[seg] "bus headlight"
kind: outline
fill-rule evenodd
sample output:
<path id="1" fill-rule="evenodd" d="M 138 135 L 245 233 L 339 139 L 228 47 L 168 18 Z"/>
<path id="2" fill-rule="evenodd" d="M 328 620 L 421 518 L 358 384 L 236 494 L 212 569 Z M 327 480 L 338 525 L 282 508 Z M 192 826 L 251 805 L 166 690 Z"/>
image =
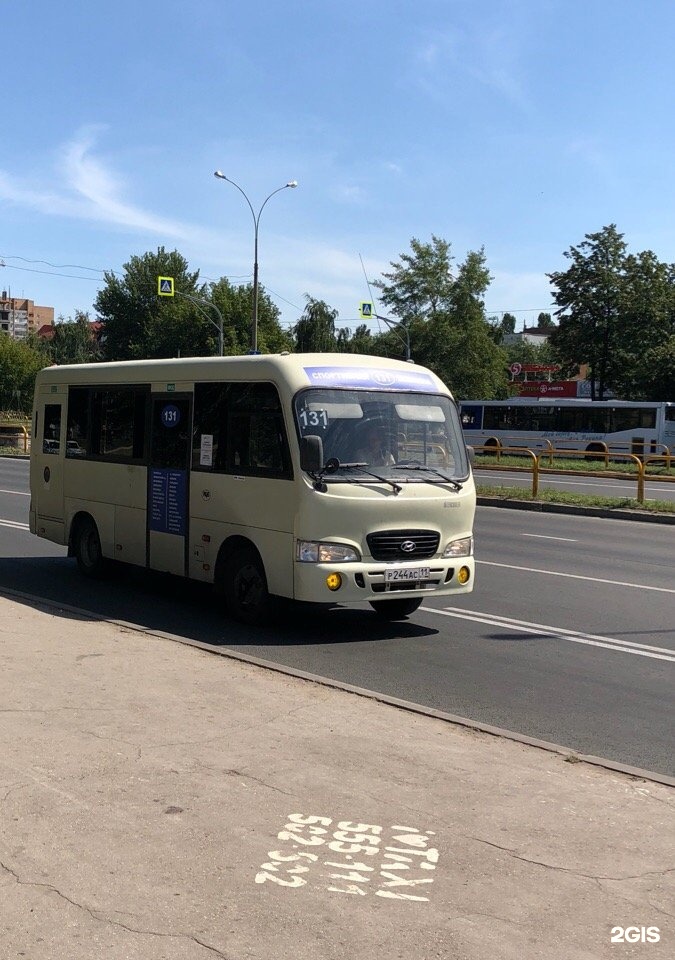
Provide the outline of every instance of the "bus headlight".
<path id="1" fill-rule="evenodd" d="M 358 552 L 353 548 L 347 545 L 335 543 L 312 541 L 298 540 L 296 544 L 296 560 L 303 562 L 357 562 L 359 558 Z"/>
<path id="2" fill-rule="evenodd" d="M 472 536 L 452 541 L 448 543 L 442 555 L 445 558 L 455 558 L 471 556 L 473 553 L 473 537 Z"/>

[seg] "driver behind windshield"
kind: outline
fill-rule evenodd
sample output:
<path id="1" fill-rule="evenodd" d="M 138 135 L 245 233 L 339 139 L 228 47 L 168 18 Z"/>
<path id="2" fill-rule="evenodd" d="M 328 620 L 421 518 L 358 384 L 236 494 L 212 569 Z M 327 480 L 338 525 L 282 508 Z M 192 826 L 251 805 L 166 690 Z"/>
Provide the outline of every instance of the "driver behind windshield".
<path id="1" fill-rule="evenodd" d="M 357 441 L 359 445 L 354 453 L 353 460 L 357 463 L 364 463 L 369 465 L 382 466 L 392 465 L 396 462 L 390 450 L 383 430 L 372 422 L 359 435 Z"/>

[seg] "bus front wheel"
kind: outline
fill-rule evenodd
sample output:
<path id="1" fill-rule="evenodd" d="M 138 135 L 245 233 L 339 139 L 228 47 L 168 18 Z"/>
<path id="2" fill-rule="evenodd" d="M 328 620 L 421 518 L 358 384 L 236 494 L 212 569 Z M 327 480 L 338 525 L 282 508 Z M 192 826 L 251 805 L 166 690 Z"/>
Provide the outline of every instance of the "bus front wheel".
<path id="1" fill-rule="evenodd" d="M 263 565 L 256 551 L 249 547 L 238 547 L 227 559 L 222 572 L 222 591 L 228 611 L 236 620 L 251 626 L 263 625 L 269 621 L 272 609 L 272 599 L 268 591 L 267 582 Z"/>
<path id="2" fill-rule="evenodd" d="M 79 571 L 84 575 L 93 579 L 100 579 L 105 573 L 105 559 L 102 552 L 99 534 L 95 522 L 90 518 L 84 518 L 78 522 L 73 537 L 73 548 Z"/>
<path id="3" fill-rule="evenodd" d="M 422 598 L 402 598 L 398 599 L 385 601 L 370 601 L 370 605 L 376 613 L 385 619 L 391 621 L 403 620 L 413 613 L 418 609 L 422 602 Z"/>

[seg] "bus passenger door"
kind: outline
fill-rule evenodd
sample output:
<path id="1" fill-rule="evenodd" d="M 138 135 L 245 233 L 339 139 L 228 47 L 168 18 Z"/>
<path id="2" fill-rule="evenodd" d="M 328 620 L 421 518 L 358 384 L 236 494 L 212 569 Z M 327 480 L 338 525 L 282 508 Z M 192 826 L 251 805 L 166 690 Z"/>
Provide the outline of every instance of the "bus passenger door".
<path id="1" fill-rule="evenodd" d="M 63 449 L 65 428 L 63 398 L 55 395 L 41 397 L 37 405 L 36 434 L 33 438 L 31 450 L 31 508 L 35 518 L 36 532 L 58 543 L 64 543 L 64 502 L 63 471 L 64 453 Z"/>
<path id="2" fill-rule="evenodd" d="M 148 473 L 148 564 L 151 569 L 183 576 L 187 574 L 188 512 L 188 490 L 191 449 L 191 394 L 166 393 L 152 395 L 150 462 Z"/>

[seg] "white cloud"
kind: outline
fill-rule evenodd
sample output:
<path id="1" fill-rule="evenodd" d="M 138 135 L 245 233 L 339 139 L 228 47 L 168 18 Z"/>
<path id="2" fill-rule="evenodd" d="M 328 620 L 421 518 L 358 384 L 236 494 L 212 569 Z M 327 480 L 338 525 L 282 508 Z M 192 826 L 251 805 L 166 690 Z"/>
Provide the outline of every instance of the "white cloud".
<path id="1" fill-rule="evenodd" d="M 452 29 L 434 35 L 433 39 L 424 38 L 413 52 L 413 82 L 434 100 L 444 102 L 456 100 L 463 81 L 473 81 L 492 90 L 513 104 L 522 108 L 528 106 L 528 99 L 520 77 L 520 45 L 512 28 L 496 26 L 491 29 L 481 29 L 477 26 L 472 31 Z"/>
<path id="2" fill-rule="evenodd" d="M 344 184 L 331 188 L 331 197 L 338 202 L 358 204 L 362 203 L 366 200 L 367 194 L 361 186 Z"/>
<path id="3" fill-rule="evenodd" d="M 99 125 L 82 129 L 58 149 L 54 172 L 32 184 L 0 170 L 0 199 L 52 218 L 100 224 L 102 233 L 113 227 L 131 234 L 177 242 L 193 269 L 199 268 L 202 278 L 231 277 L 234 284 L 251 282 L 253 260 L 253 237 L 240 229 L 204 227 L 179 220 L 164 218 L 128 199 L 132 188 L 97 149 L 102 129 Z M 305 306 L 305 292 L 324 300 L 339 310 L 341 320 L 357 318 L 359 301 L 370 298 L 358 250 L 349 250 L 329 237 L 289 237 L 269 226 L 264 231 L 260 253 L 260 282 L 279 303 L 284 323 L 294 323 Z M 345 203 L 360 204 L 367 195 L 360 186 L 346 184 L 336 189 L 336 195 Z M 389 266 L 388 262 L 369 258 L 365 263 L 368 280 L 378 277 Z M 50 188 L 42 189 L 48 178 Z M 88 260 L 84 252 L 79 262 Z"/>
<path id="4" fill-rule="evenodd" d="M 61 174 L 61 184 L 48 191 L 25 184 L 0 170 L 0 198 L 48 215 L 102 222 L 175 239 L 188 239 L 196 234 L 191 226 L 159 217 L 122 199 L 125 184 L 91 154 L 101 127 L 88 127 L 80 131 L 76 137 L 61 148 L 57 169 Z"/>

